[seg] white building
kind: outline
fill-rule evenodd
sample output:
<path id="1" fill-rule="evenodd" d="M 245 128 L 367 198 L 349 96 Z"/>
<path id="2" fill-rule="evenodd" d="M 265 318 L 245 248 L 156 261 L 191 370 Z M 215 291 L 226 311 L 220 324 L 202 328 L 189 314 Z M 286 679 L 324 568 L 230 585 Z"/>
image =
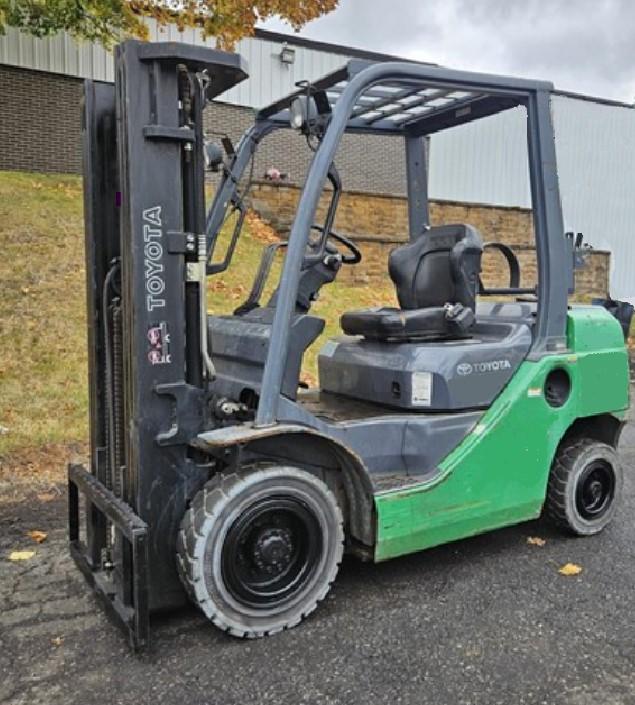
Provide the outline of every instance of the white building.
<path id="1" fill-rule="evenodd" d="M 635 301 L 635 278 L 630 272 L 635 263 L 635 112 L 631 105 L 558 92 L 552 102 L 565 229 L 584 233 L 585 241 L 594 247 L 612 251 L 611 293 L 615 297 Z M 58 124 L 59 115 L 45 114 L 51 96 L 34 95 L 29 98 L 36 104 L 39 99 L 44 115 L 31 115 L 10 95 L 18 84 L 25 85 L 26 72 L 48 82 L 40 92 L 57 91 L 55 79 L 64 80 L 65 91 L 78 78 L 113 81 L 112 56 L 100 46 L 87 43 L 80 44 L 64 34 L 41 41 L 10 29 L 0 42 L 0 168 L 24 168 L 28 146 L 14 147 L 17 126 L 23 135 L 31 135 L 34 170 L 76 170 L 72 149 L 68 168 L 55 160 L 64 150 L 55 147 L 54 133 L 68 131 L 68 140 L 73 141 L 72 115 Z M 495 205 L 528 207 L 530 202 L 526 155 L 524 111 L 517 109 L 432 137 L 430 195 L 434 198 Z M 248 61 L 250 78 L 221 97 L 227 104 L 256 109 L 293 90 L 296 80 L 314 79 L 334 69 L 352 57 L 382 60 L 394 57 L 257 30 L 255 37 L 242 40 L 236 48 Z M 151 39 L 204 44 L 199 31 L 191 29 L 179 34 L 174 26 L 162 31 L 151 25 Z M 389 173 L 374 177 L 373 190 L 394 192 L 402 186 L 402 175 Z M 42 154 L 49 160 L 40 167 Z"/>

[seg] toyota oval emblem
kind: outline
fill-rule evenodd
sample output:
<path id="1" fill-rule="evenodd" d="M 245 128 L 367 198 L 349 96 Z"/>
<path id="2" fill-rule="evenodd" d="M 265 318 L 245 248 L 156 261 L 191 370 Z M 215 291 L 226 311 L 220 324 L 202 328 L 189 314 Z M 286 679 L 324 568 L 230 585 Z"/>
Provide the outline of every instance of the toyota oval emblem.
<path id="1" fill-rule="evenodd" d="M 459 375 L 464 376 L 468 375 L 472 373 L 473 369 L 472 365 L 469 363 L 462 363 L 457 366 L 456 370 Z"/>

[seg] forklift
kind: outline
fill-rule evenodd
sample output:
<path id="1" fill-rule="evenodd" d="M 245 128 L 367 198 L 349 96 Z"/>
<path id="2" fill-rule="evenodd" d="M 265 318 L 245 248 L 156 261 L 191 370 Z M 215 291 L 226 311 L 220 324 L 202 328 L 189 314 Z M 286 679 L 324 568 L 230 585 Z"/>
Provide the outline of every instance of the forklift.
<path id="1" fill-rule="evenodd" d="M 208 141 L 203 124 L 204 105 L 248 77 L 241 56 L 190 45 L 128 41 L 115 48 L 115 86 L 86 80 L 82 102 L 90 405 L 90 465 L 69 465 L 70 549 L 75 561 L 137 650 L 149 646 L 150 614 L 194 602 L 215 626 L 235 637 L 256 638 L 290 629 L 315 610 L 335 580 L 344 553 L 377 562 L 547 515 L 566 532 L 583 537 L 599 533 L 614 517 L 624 482 L 617 447 L 629 403 L 628 359 L 621 326 L 604 307 L 567 304 L 574 285 L 575 246 L 564 234 L 550 103 L 553 87 L 550 83 L 398 62 L 373 63 L 355 60 L 261 109 L 236 147 L 225 136 L 220 145 Z M 300 385 L 303 355 L 324 329 L 325 321 L 311 311 L 322 287 L 334 282 L 341 268 L 357 265 L 363 256 L 353 239 L 333 230 L 343 184 L 335 164 L 336 150 L 346 134 L 401 136 L 406 154 L 409 239 L 391 252 L 386 266 L 400 305 L 348 311 L 340 319 L 342 334 L 327 341 L 318 353 L 319 387 Z M 511 109 L 525 110 L 538 285 L 521 288 L 519 263 L 512 249 L 466 223 L 430 223 L 427 188 L 430 136 Z M 288 239 L 266 246 L 249 296 L 236 310 L 207 312 L 207 284 L 232 266 L 244 220 L 253 159 L 264 137 L 282 128 L 301 132 L 313 153 Z M 481 279 L 481 258 L 487 249 L 501 252 L 509 267 L 509 286 L 489 289 Z M 271 296 L 262 298 L 277 252 L 285 257 Z M 205 198 L 206 169 L 218 170 L 219 180 L 209 207 Z M 323 220 L 316 222 L 320 197 L 329 200 Z M 236 213 L 235 228 L 226 236 L 228 213 Z"/>

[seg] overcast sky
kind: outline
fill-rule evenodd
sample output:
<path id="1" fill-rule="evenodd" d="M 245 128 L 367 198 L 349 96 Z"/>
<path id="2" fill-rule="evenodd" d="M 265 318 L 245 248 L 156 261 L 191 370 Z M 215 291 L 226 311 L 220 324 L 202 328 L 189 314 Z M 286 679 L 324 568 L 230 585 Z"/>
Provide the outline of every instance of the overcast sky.
<path id="1" fill-rule="evenodd" d="M 437 63 L 450 67 L 551 80 L 560 89 L 631 102 L 635 101 L 635 0 L 340 0 L 340 7 L 332 13 L 307 25 L 299 36 Z M 292 31 L 288 25 L 273 19 L 262 26 L 267 29 L 288 33 Z"/>

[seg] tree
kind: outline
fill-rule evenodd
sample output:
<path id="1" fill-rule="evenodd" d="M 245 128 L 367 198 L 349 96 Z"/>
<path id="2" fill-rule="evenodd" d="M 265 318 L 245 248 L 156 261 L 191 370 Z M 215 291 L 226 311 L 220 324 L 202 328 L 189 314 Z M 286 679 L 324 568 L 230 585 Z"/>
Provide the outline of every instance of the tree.
<path id="1" fill-rule="evenodd" d="M 297 31 L 308 22 L 337 8 L 339 0 L 0 0 L 0 34 L 10 25 L 38 37 L 50 36 L 65 30 L 77 38 L 101 43 L 107 47 L 126 37 L 148 38 L 147 18 L 154 18 L 161 27 L 174 22 L 180 29 L 199 26 L 204 37 L 214 36 L 220 48 L 231 49 L 240 38 L 253 35 L 256 22 L 277 16 L 288 22 Z"/>

